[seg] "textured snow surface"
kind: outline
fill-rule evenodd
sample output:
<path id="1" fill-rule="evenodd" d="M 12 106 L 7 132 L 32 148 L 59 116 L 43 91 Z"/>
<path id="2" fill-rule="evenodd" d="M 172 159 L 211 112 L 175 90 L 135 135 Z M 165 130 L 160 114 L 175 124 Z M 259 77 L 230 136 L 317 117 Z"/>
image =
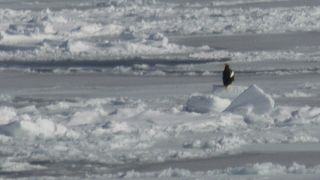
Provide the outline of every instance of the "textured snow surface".
<path id="1" fill-rule="evenodd" d="M 194 37 L 198 35 L 213 36 L 227 35 L 262 34 L 274 34 L 292 32 L 303 32 L 318 31 L 319 27 L 318 20 L 320 16 L 318 6 L 301 6 L 270 8 L 262 8 L 254 7 L 243 8 L 231 5 L 254 3 L 250 1 L 232 1 L 230 6 L 222 6 L 216 4 L 225 4 L 219 1 L 181 4 L 177 2 L 155 1 L 101 1 L 83 2 L 79 1 L 78 8 L 75 2 L 56 2 L 56 6 L 62 6 L 56 9 L 53 3 L 46 2 L 54 9 L 30 9 L 20 10 L 10 6 L 10 1 L 3 1 L 1 7 L 10 7 L 0 9 L 0 61 L 41 61 L 90 60 L 97 61 L 133 59 L 139 58 L 146 59 L 180 59 L 184 60 L 193 59 L 201 60 L 205 59 L 234 58 L 241 61 L 256 61 L 260 59 L 299 59 L 302 55 L 306 59 L 318 61 L 319 57 L 313 49 L 302 49 L 298 52 L 287 50 L 272 52 L 234 52 L 226 50 L 219 50 L 219 44 L 213 45 L 205 43 L 199 46 L 190 46 L 174 42 L 177 36 Z M 39 2 L 34 5 L 41 7 L 45 2 Z M 71 9 L 63 9 L 72 5 L 77 8 Z M 315 43 L 313 48 L 319 48 L 320 44 Z M 27 7 L 28 3 L 20 5 Z M 191 44 L 187 40 L 185 44 Z M 261 3 L 265 1 L 256 1 Z"/>
<path id="2" fill-rule="evenodd" d="M 186 159 L 203 158 L 236 153 L 246 146 L 254 144 L 265 144 L 318 143 L 320 136 L 316 130 L 305 131 L 305 128 L 317 127 L 320 122 L 320 109 L 316 107 L 302 107 L 274 106 L 274 101 L 260 88 L 256 84 L 248 87 L 240 86 L 231 86 L 230 89 L 219 88 L 212 93 L 204 94 L 192 94 L 188 96 L 180 97 L 157 98 L 146 100 L 126 97 L 110 98 L 95 98 L 91 99 L 73 98 L 62 100 L 53 100 L 42 98 L 23 98 L 1 95 L 1 114 L 0 137 L 2 159 L 6 162 L 1 165 L 2 172 L 14 172 L 27 171 L 31 173 L 48 175 L 52 172 L 52 168 L 60 164 L 65 166 L 65 172 L 58 168 L 54 176 L 67 175 L 72 176 L 72 165 L 68 165 L 69 161 L 77 164 L 81 176 L 84 171 L 94 172 L 95 171 L 108 174 L 101 177 L 118 178 L 161 178 L 184 177 L 210 177 L 218 175 L 264 175 L 293 174 L 295 166 L 302 167 L 298 174 L 318 174 L 317 170 L 306 168 L 302 165 L 295 165 L 287 167 L 268 163 L 248 165 L 237 168 L 228 168 L 224 170 L 202 171 L 195 174 L 189 170 L 169 169 L 158 172 L 134 172 L 127 168 L 125 164 L 159 163 L 169 161 L 177 161 Z M 238 97 L 225 97 L 229 92 L 234 94 L 238 93 Z M 127 169 L 125 172 L 111 166 Z M 14 151 L 16 155 L 9 155 Z M 88 163 L 93 163 L 87 168 Z M 243 109 L 247 110 L 243 113 Z"/>
<path id="3" fill-rule="evenodd" d="M 197 0 L 53 0 L 0 0 L 0 179 L 197 179 L 320 179 L 320 96 L 319 92 L 320 54 L 320 0 Z M 228 89 L 222 86 L 221 73 L 226 62 L 235 73 L 235 82 Z"/>

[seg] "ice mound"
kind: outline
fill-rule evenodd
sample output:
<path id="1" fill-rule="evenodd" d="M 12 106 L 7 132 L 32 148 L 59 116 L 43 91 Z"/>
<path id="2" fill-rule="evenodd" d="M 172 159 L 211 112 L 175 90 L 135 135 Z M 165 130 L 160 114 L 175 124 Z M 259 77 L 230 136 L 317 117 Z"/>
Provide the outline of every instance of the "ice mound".
<path id="1" fill-rule="evenodd" d="M 0 134 L 7 135 L 5 136 L 19 137 L 23 137 L 26 135 L 37 136 L 46 138 L 61 137 L 75 138 L 79 135 L 73 131 L 68 129 L 64 126 L 59 124 L 55 124 L 55 123 L 49 120 L 43 119 L 39 119 L 35 121 L 26 120 L 18 121 L 16 121 L 3 125 L 0 126 Z"/>
<path id="2" fill-rule="evenodd" d="M 261 89 L 256 85 L 251 85 L 249 88 L 242 93 L 234 100 L 232 102 L 229 107 L 226 108 L 225 111 L 228 112 L 253 113 L 260 115 L 265 114 L 271 111 L 274 107 L 274 101 L 271 96 L 267 94 Z"/>
<path id="3" fill-rule="evenodd" d="M 226 88 L 222 85 L 213 85 L 212 91 L 213 95 L 214 95 L 221 98 L 234 99 L 237 97 L 249 87 L 243 86 L 230 86 L 227 88 Z"/>
<path id="4" fill-rule="evenodd" d="M 230 100 L 226 99 L 225 99 L 211 95 L 207 95 L 195 94 L 196 95 L 192 95 L 187 101 L 185 109 L 190 112 L 205 113 L 212 112 L 210 111 L 222 112 L 229 104 L 230 106 Z"/>

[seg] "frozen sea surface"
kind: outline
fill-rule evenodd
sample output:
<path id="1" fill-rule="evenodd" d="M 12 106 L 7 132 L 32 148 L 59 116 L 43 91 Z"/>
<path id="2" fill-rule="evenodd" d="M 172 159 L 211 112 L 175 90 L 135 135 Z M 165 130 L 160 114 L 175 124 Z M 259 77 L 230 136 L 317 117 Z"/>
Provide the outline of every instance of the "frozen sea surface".
<path id="1" fill-rule="evenodd" d="M 43 179 L 319 179 L 320 175 L 320 92 L 319 34 L 320 2 L 315 0 L 234 0 L 224 1 L 158 0 L 150 1 L 144 0 L 122 1 L 106 0 L 38 1 L 28 0 L 18 1 L 0 0 L 0 178 Z M 222 88 L 221 73 L 225 63 L 229 63 L 236 75 L 236 80 L 228 89 Z"/>
<path id="2" fill-rule="evenodd" d="M 229 1 L 222 7 L 218 4 L 224 1 L 201 1 L 196 3 L 156 1 L 108 1 L 84 2 L 80 1 L 24 1 L 17 3 L 10 1 L 2 1 L 0 12 L 0 47 L 1 61 L 45 62 L 52 61 L 105 61 L 145 59 L 150 60 L 199 60 L 233 58 L 234 54 L 243 50 L 256 52 L 265 51 L 277 54 L 271 59 L 279 59 L 278 54 L 286 56 L 288 52 L 298 50 L 292 57 L 296 58 L 301 54 L 313 60 L 318 58 L 317 52 L 319 45 L 317 38 L 319 11 L 318 3 L 308 5 L 308 1 L 285 1 Z M 239 5 L 255 3 L 261 6 L 244 8 Z M 73 10 L 62 8 L 55 11 L 54 5 L 63 7 L 74 6 Z M 6 8 L 6 4 L 24 7 L 27 9 Z M 262 8 L 264 3 L 275 3 L 275 7 L 266 7 Z M 41 8 L 36 11 L 24 3 Z M 292 6 L 276 6 L 278 3 L 285 3 Z M 243 58 L 250 57 L 250 54 L 245 54 Z M 237 62 L 242 59 L 231 59 Z M 89 8 L 79 8 L 83 5 Z"/>
<path id="3" fill-rule="evenodd" d="M 241 75 L 234 85 L 227 91 L 220 84 L 220 77 L 176 76 L 157 77 L 137 76 L 112 76 L 101 73 L 56 74 L 48 73 L 41 74 L 7 70 L 1 72 L 1 120 L 0 131 L 2 168 L 1 177 L 8 178 L 60 177 L 71 178 L 147 178 L 187 178 L 225 176 L 236 179 L 239 174 L 244 177 L 258 176 L 262 174 L 279 178 L 280 175 L 304 177 L 311 175 L 318 177 L 319 131 L 320 114 L 319 103 L 319 76 L 310 74 L 276 76 L 282 84 L 274 81 L 274 75 Z M 204 113 L 198 113 L 186 110 L 187 101 L 196 94 L 205 98 L 204 103 L 210 110 Z M 275 106 L 265 106 L 266 101 L 247 100 L 248 93 L 241 95 L 254 81 L 259 90 L 253 89 L 248 92 L 256 94 L 256 99 L 267 97 L 275 100 Z M 242 101 L 240 109 L 222 112 L 221 108 L 227 106 L 214 98 L 205 99 L 210 96 L 220 98 L 226 101 Z M 251 105 L 268 107 L 269 111 L 252 111 Z M 293 169 L 298 168 L 298 174 Z M 296 87 L 297 82 L 302 86 Z M 279 173 L 278 167 L 283 168 Z M 311 82 L 304 82 L 307 78 Z"/>

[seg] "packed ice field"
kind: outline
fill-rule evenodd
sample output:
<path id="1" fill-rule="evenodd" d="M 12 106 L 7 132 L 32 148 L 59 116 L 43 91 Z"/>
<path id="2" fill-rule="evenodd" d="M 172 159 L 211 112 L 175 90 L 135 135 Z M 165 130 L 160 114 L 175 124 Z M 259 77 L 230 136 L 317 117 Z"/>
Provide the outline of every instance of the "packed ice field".
<path id="1" fill-rule="evenodd" d="M 0 0 L 0 179 L 197 179 L 320 179 L 320 65 L 319 61 L 320 37 L 320 0 L 196 0 L 91 0 L 54 0 Z M 235 74 L 235 82 L 228 88 L 222 87 L 222 73 L 225 62 L 229 64 Z"/>

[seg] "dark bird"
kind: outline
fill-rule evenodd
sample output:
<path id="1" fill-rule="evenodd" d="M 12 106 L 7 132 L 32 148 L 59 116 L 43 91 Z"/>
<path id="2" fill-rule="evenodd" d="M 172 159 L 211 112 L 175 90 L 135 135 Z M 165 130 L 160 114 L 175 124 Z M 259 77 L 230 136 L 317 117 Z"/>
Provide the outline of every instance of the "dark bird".
<path id="1" fill-rule="evenodd" d="M 222 80 L 223 78 L 223 83 L 226 88 L 234 81 L 235 74 L 234 73 L 230 68 L 228 64 L 225 64 L 225 67 L 223 72 L 223 76 Z"/>

